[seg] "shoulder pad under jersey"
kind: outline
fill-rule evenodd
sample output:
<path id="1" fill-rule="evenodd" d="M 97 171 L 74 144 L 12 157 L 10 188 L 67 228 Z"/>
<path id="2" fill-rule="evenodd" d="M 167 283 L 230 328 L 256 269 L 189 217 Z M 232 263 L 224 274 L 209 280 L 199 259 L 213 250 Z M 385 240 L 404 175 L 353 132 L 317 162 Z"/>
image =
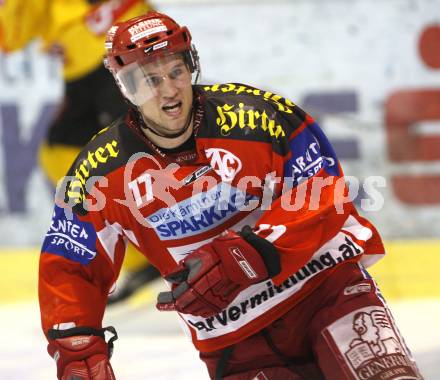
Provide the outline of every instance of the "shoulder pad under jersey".
<path id="1" fill-rule="evenodd" d="M 243 139 L 247 140 L 273 143 L 275 142 L 288 139 L 290 135 L 302 125 L 306 117 L 306 113 L 289 100 L 271 92 L 258 89 L 244 84 L 234 83 L 227 84 L 203 85 L 195 86 L 202 98 L 205 106 L 205 127 L 200 130 L 198 137 Z"/>
<path id="2" fill-rule="evenodd" d="M 81 214 L 85 214 L 86 212 L 83 207 L 83 202 L 87 195 L 87 180 L 93 177 L 98 177 L 105 176 L 117 169 L 126 165 L 132 155 L 139 152 L 152 153 L 145 143 L 121 118 L 117 120 L 108 127 L 102 130 L 89 141 L 81 151 L 72 165 L 67 174 L 64 198 L 64 202 L 73 207 L 75 211 Z"/>

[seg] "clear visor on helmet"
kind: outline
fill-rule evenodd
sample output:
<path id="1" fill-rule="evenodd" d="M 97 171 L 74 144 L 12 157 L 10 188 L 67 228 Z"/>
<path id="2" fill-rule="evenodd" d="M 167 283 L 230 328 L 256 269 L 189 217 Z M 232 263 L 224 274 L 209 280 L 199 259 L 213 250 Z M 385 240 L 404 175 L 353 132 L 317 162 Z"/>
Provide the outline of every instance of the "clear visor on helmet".
<path id="1" fill-rule="evenodd" d="M 176 88 L 183 88 L 191 84 L 192 76 L 190 71 L 183 58 L 183 54 L 174 54 L 144 62 L 137 61 L 125 66 L 116 73 L 115 77 L 122 92 L 127 99 L 136 106 L 141 106 L 149 100 L 158 95 L 159 91 L 166 86 L 172 86 Z"/>

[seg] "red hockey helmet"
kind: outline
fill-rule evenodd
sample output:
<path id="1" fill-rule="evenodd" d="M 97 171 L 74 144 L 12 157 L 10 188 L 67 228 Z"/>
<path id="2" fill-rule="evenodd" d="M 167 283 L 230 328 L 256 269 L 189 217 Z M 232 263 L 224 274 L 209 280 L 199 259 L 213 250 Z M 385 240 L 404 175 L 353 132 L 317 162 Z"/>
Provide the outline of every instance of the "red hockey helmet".
<path id="1" fill-rule="evenodd" d="M 155 11 L 151 11 L 146 14 L 126 21 L 117 23 L 108 30 L 105 43 L 106 53 L 104 60 L 105 66 L 111 71 L 123 93 L 133 104 L 140 105 L 146 96 L 135 95 L 136 89 L 133 72 L 140 69 L 147 63 L 172 54 L 181 53 L 191 73 L 195 72 L 199 75 L 200 69 L 197 51 L 191 43 L 191 35 L 187 27 L 178 25 L 171 17 Z"/>

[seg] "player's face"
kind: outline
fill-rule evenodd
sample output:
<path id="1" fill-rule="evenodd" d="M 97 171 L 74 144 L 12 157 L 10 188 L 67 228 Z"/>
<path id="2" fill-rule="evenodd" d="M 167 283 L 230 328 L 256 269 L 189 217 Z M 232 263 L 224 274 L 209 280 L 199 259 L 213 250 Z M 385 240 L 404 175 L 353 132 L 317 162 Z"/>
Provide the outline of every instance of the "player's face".
<path id="1" fill-rule="evenodd" d="M 153 129 L 157 132 L 164 135 L 177 133 L 185 127 L 189 117 L 192 107 L 193 95 L 191 81 L 191 74 L 181 55 L 172 55 L 150 63 L 143 65 L 142 70 L 137 72 L 141 77 L 135 79 L 138 92 L 150 94 L 143 103 L 139 105 L 139 109 L 144 117 L 149 127 Z"/>

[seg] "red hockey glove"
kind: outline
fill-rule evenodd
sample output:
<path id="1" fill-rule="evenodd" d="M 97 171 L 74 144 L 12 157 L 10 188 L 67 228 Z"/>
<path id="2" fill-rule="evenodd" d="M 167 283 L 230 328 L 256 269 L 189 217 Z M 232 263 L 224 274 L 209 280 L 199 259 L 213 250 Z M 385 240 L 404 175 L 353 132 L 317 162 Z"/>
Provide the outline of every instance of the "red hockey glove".
<path id="1" fill-rule="evenodd" d="M 162 311 L 175 310 L 182 313 L 205 317 L 213 316 L 229 305 L 239 293 L 251 285 L 257 283 L 274 276 L 280 272 L 280 263 L 279 254 L 275 247 L 269 241 L 254 234 L 249 226 L 245 226 L 240 234 L 231 231 L 227 231 L 209 243 L 200 247 L 182 260 L 176 268 L 166 279 L 174 283 L 172 291 L 159 293 L 158 297 L 157 308 Z"/>
<path id="2" fill-rule="evenodd" d="M 117 339 L 117 334 L 113 327 L 108 327 L 102 330 L 97 330 L 89 328 L 74 328 L 66 330 L 49 330 L 49 337 L 48 352 L 54 359 L 57 365 L 57 378 L 60 380 L 115 380 L 115 376 L 109 361 L 112 351 L 113 345 L 113 341 Z M 103 332 L 107 330 L 114 333 L 114 337 L 110 339 L 108 344 L 106 343 Z"/>

